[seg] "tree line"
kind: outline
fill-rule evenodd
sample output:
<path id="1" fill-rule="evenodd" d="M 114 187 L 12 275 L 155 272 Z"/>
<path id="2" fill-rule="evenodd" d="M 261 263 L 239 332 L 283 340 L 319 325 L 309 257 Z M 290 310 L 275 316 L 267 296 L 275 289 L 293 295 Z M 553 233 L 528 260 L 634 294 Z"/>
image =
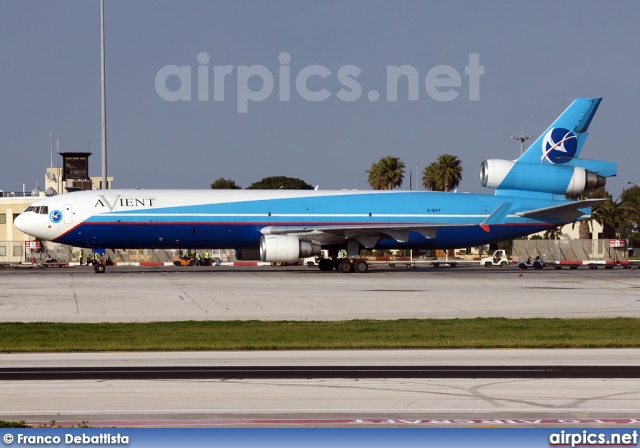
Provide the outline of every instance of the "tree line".
<path id="1" fill-rule="evenodd" d="M 577 195 L 569 195 L 569 199 L 606 199 L 606 201 L 593 207 L 591 218 L 580 221 L 573 226 L 578 225 L 579 239 L 590 239 L 590 229 L 592 220 L 603 226 L 602 239 L 628 239 L 633 247 L 640 246 L 640 187 L 634 183 L 631 187 L 624 189 L 618 198 L 614 200 L 612 195 L 603 187 Z"/>
<path id="2" fill-rule="evenodd" d="M 458 157 L 448 154 L 441 154 L 436 161 L 424 168 L 422 183 L 427 190 L 434 191 L 450 191 L 456 189 L 462 179 L 462 169 L 461 162 Z M 368 182 L 374 190 L 391 190 L 402 185 L 405 172 L 405 164 L 397 157 L 387 156 L 372 164 L 370 169 L 365 171 L 368 175 Z M 292 189 L 313 190 L 313 186 L 300 179 L 283 176 L 270 176 L 250 185 L 247 189 Z M 209 185 L 213 189 L 242 189 L 234 180 L 219 178 Z"/>
<path id="3" fill-rule="evenodd" d="M 458 157 L 448 154 L 443 154 L 438 157 L 436 161 L 425 167 L 422 174 L 422 184 L 428 191 L 452 191 L 459 185 L 462 179 L 462 170 L 461 162 Z M 391 190 L 402 185 L 405 171 L 405 164 L 398 157 L 387 156 L 372 164 L 370 169 L 365 171 L 368 173 L 368 182 L 374 190 Z"/>
<path id="4" fill-rule="evenodd" d="M 314 190 L 313 186 L 300 179 L 283 176 L 272 176 L 270 177 L 266 177 L 250 185 L 247 189 L 255 189 L 259 190 L 272 189 L 284 189 L 307 190 Z M 220 178 L 211 183 L 211 189 L 241 189 L 242 187 L 238 186 L 234 180 L 222 178 Z"/>

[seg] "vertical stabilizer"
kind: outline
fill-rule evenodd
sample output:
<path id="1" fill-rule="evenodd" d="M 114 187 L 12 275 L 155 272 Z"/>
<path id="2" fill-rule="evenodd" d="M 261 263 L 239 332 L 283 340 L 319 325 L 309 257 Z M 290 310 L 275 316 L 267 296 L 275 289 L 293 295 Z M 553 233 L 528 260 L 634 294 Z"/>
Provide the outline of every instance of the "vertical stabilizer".
<path id="1" fill-rule="evenodd" d="M 581 151 L 587 136 L 586 132 L 595 114 L 602 99 L 598 98 L 578 98 L 544 131 L 518 160 L 518 162 L 535 163 L 565 164 L 578 157 Z"/>

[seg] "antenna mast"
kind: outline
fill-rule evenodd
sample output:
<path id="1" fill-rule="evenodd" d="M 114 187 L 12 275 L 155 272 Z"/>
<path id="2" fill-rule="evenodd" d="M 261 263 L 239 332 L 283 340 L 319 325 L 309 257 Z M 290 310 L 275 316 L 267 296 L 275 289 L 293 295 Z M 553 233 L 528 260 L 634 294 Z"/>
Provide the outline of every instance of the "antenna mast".
<path id="1" fill-rule="evenodd" d="M 523 154 L 524 150 L 524 142 L 533 138 L 534 137 L 528 136 L 524 136 L 523 132 L 523 128 L 520 136 L 513 136 L 511 137 L 512 139 L 520 141 L 521 145 L 521 155 Z"/>
<path id="2" fill-rule="evenodd" d="M 104 0 L 101 0 L 101 69 L 102 91 L 102 182 L 101 189 L 107 189 L 107 147 L 106 124 L 106 93 L 105 60 L 105 43 L 104 20 Z"/>

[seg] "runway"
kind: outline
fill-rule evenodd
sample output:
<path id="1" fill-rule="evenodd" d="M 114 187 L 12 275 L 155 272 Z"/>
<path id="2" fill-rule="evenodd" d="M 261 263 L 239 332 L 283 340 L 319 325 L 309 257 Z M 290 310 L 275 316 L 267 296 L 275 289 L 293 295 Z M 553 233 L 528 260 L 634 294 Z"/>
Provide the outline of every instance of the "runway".
<path id="1" fill-rule="evenodd" d="M 521 277 L 517 268 L 489 268 L 479 267 L 437 268 L 425 267 L 414 269 L 375 266 L 366 274 L 321 273 L 317 268 L 297 267 L 160 267 L 156 268 L 114 267 L 105 274 L 95 274 L 91 268 L 74 266 L 69 268 L 26 270 L 0 269 L 0 315 L 5 322 L 53 321 L 58 322 L 126 322 L 192 320 L 321 320 L 496 317 L 640 317 L 640 270 L 526 270 Z"/>
<path id="2" fill-rule="evenodd" d="M 546 425 L 550 421 L 564 420 L 579 424 L 601 426 L 640 417 L 640 381 L 636 378 L 640 364 L 640 349 L 616 349 L 612 350 L 410 350 L 247 352 L 193 352 L 0 354 L 0 364 L 6 369 L 104 369 L 105 365 L 117 370 L 205 367 L 228 369 L 251 367 L 318 370 L 323 366 L 358 367 L 361 371 L 383 366 L 410 370 L 422 365 L 434 370 L 445 368 L 468 372 L 464 377 L 438 376 L 430 378 L 408 375 L 402 378 L 368 378 L 364 375 L 347 378 L 319 378 L 311 374 L 306 377 L 286 378 L 272 375 L 268 378 L 114 379 L 29 379 L 0 381 L 0 400 L 3 404 L 2 419 L 47 422 L 51 420 L 73 424 L 88 420 L 93 426 L 110 426 L 116 421 L 122 426 L 209 426 L 352 425 L 356 424 L 405 425 L 427 424 L 431 425 L 474 424 L 500 420 L 516 426 Z M 557 372 L 568 366 L 592 378 L 565 378 L 551 374 L 542 379 L 530 373 L 520 378 L 503 373 L 509 370 L 539 371 L 542 364 Z M 592 370 L 594 364 L 612 372 L 621 368 L 635 371 L 635 378 L 597 378 L 602 370 Z M 486 378 L 469 374 L 469 370 L 485 370 L 501 365 L 502 374 Z"/>
<path id="3" fill-rule="evenodd" d="M 325 379 L 383 379 L 470 378 L 608 378 L 640 378 L 640 368 L 633 366 L 591 366 L 587 369 L 582 366 L 439 366 L 411 366 L 407 367 L 395 366 L 323 366 L 312 367 L 292 366 L 287 367 L 277 366 L 213 367 L 200 366 L 196 367 L 97 367 L 75 368 L 66 367 L 54 368 L 0 368 L 0 381 L 50 380 L 86 380 L 90 379 L 107 380 L 119 379 L 124 380 L 156 380 L 263 379 L 304 379 L 308 378 Z"/>
<path id="4" fill-rule="evenodd" d="M 602 350 L 417 350 L 244 352 L 0 354 L 1 369 L 18 369 L 15 378 L 0 380 L 0 419 L 74 425 L 87 420 L 94 426 L 229 426 L 452 425 L 557 425 L 613 426 L 640 422 L 640 349 Z M 375 267 L 366 275 L 324 273 L 306 268 L 118 268 L 101 275 L 80 267 L 49 270 L 0 270 L 0 315 L 3 321 L 50 321 L 67 322 L 254 319 L 335 320 L 362 318 L 387 319 L 410 317 L 460 318 L 482 316 L 529 317 L 639 316 L 640 312 L 640 272 L 628 270 L 526 271 L 521 278 L 516 268 L 396 269 Z M 248 377 L 246 372 L 271 369 L 298 373 Z M 85 373 L 76 379 L 52 374 L 66 369 Z M 47 379 L 19 378 L 20 372 L 51 374 Z M 172 369 L 185 372 L 203 367 L 204 373 L 184 375 L 166 374 Z M 144 376 L 145 369 L 166 372 L 158 377 Z M 342 370 L 322 377 L 323 367 Z M 416 367 L 432 371 L 432 375 L 416 375 Z M 402 372 L 397 378 L 374 369 Z M 120 371 L 124 376 L 110 378 L 106 371 Z M 99 377 L 85 376 L 95 368 Z M 512 371 L 524 370 L 520 377 Z"/>

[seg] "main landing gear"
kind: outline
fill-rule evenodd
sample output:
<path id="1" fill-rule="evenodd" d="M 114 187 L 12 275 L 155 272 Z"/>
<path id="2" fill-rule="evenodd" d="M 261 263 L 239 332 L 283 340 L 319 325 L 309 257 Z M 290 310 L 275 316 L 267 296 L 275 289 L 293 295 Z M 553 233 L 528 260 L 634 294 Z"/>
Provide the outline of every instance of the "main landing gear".
<path id="1" fill-rule="evenodd" d="M 334 259 L 324 258 L 319 261 L 319 270 L 327 272 L 335 269 L 339 272 L 344 273 L 364 273 L 368 272 L 368 263 L 362 259 Z"/>

